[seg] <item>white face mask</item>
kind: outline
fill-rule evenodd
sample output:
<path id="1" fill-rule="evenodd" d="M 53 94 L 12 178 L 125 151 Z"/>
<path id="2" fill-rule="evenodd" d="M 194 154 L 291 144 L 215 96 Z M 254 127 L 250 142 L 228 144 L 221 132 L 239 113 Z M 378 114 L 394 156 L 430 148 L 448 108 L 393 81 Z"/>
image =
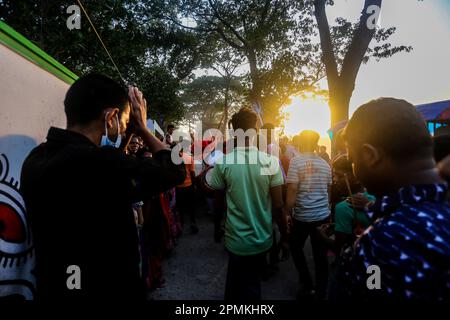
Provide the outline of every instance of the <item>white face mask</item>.
<path id="1" fill-rule="evenodd" d="M 118 130 L 117 133 L 117 138 L 115 142 L 109 139 L 108 134 L 107 121 L 106 119 L 108 115 L 108 112 L 105 116 L 105 135 L 102 135 L 100 146 L 101 147 L 106 146 L 110 146 L 115 148 L 119 148 L 121 144 L 121 138 L 122 138 L 120 134 L 120 124 L 119 119 L 117 114 L 116 117 Z"/>

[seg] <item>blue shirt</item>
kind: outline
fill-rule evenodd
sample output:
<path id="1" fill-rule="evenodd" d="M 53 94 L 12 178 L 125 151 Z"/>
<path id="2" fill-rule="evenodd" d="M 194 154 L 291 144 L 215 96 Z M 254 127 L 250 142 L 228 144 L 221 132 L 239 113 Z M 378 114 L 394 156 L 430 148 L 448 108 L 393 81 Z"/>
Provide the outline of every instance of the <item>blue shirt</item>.
<path id="1" fill-rule="evenodd" d="M 354 298 L 415 299 L 437 301 L 450 299 L 450 206 L 447 201 L 447 185 L 442 184 L 403 187 L 397 194 L 385 196 L 378 200 L 368 213 L 374 222 L 355 244 L 354 248 L 347 250 L 343 257 L 339 276 L 344 290 Z M 371 265 L 377 265 L 381 272 L 381 290 L 367 288 L 367 279 L 374 273 L 367 273 L 367 268 Z"/>

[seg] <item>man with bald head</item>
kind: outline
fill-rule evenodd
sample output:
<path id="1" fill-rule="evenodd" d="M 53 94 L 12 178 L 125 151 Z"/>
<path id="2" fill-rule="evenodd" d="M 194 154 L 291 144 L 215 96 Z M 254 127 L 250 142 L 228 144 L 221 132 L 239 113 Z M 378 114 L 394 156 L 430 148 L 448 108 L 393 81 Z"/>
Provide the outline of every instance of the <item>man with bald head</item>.
<path id="1" fill-rule="evenodd" d="M 372 224 L 355 244 L 353 250 L 344 257 L 340 277 L 344 288 L 353 298 L 401 300 L 405 299 L 438 301 L 450 299 L 450 207 L 446 200 L 447 186 L 439 176 L 433 156 L 433 143 L 423 118 L 413 105 L 405 101 L 391 98 L 381 98 L 360 106 L 353 115 L 344 132 L 349 158 L 352 162 L 354 171 L 358 178 L 377 199 L 376 204 L 366 210 Z M 380 271 L 380 281 L 377 280 L 376 270 Z"/>

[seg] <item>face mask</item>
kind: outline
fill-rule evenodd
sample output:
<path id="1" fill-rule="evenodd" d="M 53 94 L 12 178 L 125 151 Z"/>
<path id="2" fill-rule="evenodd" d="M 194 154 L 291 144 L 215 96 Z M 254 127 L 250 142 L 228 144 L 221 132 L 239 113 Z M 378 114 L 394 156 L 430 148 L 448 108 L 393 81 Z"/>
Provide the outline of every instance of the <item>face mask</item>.
<path id="1" fill-rule="evenodd" d="M 108 115 L 108 112 L 105 116 L 105 135 L 102 136 L 101 141 L 100 147 L 106 146 L 110 146 L 115 148 L 119 148 L 121 143 L 120 126 L 120 124 L 118 116 L 116 115 L 118 129 L 117 134 L 117 138 L 115 142 L 109 139 L 108 134 L 107 122 L 106 119 Z"/>

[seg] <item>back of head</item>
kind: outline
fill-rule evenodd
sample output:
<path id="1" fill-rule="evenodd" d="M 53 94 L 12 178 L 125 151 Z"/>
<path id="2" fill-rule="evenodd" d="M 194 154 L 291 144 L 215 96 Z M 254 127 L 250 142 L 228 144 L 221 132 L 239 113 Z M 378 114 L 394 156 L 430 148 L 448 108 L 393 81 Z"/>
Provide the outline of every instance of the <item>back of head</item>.
<path id="1" fill-rule="evenodd" d="M 80 78 L 72 84 L 66 94 L 64 102 L 68 127 L 78 125 L 86 125 L 101 117 L 103 110 L 110 108 L 118 108 L 121 113 L 124 110 L 128 102 L 128 95 L 124 87 L 115 81 L 103 75 L 97 74 L 89 74 Z"/>
<path id="2" fill-rule="evenodd" d="M 255 129 L 256 127 L 257 119 L 257 115 L 252 109 L 248 108 L 243 108 L 233 115 L 231 121 L 234 131 L 235 131 L 240 129 L 244 131 L 244 132 L 250 129 Z"/>
<path id="3" fill-rule="evenodd" d="M 300 149 L 300 135 L 298 134 L 299 135 L 295 135 L 292 139 L 292 147 L 293 145 L 296 149 Z"/>
<path id="4" fill-rule="evenodd" d="M 359 192 L 363 187 L 359 180 L 354 176 L 352 164 L 348 159 L 346 154 L 340 155 L 335 158 L 332 164 L 334 175 L 334 182 L 339 184 L 348 191 L 348 186 L 349 186 L 352 192 L 350 193 Z M 347 181 L 349 185 L 347 186 Z"/>
<path id="5" fill-rule="evenodd" d="M 300 143 L 300 150 L 303 152 L 313 152 L 316 150 L 320 136 L 317 132 L 310 130 L 305 130 L 300 133 L 298 140 L 299 145 Z"/>
<path id="6" fill-rule="evenodd" d="M 381 98 L 369 102 L 358 108 L 353 115 L 346 128 L 344 134 L 345 140 L 357 153 L 364 144 L 369 144 L 378 149 L 381 149 L 385 155 L 393 160 L 418 159 L 432 157 L 432 139 L 427 129 L 426 123 L 422 116 L 413 105 L 404 100 L 392 98 Z"/>

